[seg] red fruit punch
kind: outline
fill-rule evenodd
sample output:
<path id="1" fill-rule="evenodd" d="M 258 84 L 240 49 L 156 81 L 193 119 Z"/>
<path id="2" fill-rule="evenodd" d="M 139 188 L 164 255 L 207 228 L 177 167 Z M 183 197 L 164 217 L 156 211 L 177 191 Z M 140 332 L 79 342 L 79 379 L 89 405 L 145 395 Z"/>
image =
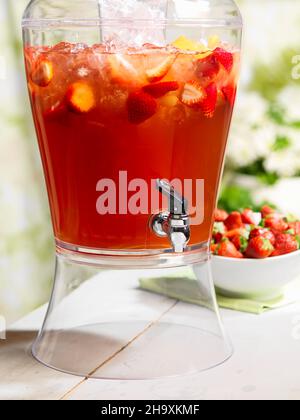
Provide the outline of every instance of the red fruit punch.
<path id="1" fill-rule="evenodd" d="M 220 176 L 232 113 L 232 105 L 224 98 L 220 97 L 212 119 L 206 119 L 199 104 L 207 97 L 206 88 L 211 79 L 201 78 L 196 74 L 198 57 L 189 51 L 168 52 L 165 48 L 150 46 L 108 54 L 105 45 L 87 46 L 61 43 L 53 47 L 25 47 L 28 82 L 34 117 L 45 170 L 56 240 L 62 243 L 100 250 L 170 249 L 169 238 L 159 238 L 148 229 L 152 211 L 150 197 L 155 179 L 205 180 L 204 200 L 205 206 L 203 223 L 192 225 L 190 245 L 194 246 L 209 242 Z M 115 213 L 100 214 L 96 207 L 97 200 L 103 196 L 102 191 L 95 191 L 98 181 L 110 179 L 116 187 L 126 189 L 134 179 L 146 181 L 149 193 L 148 208 L 136 214 L 122 210 L 117 193 Z M 236 84 L 238 69 L 229 76 L 219 63 L 220 70 L 214 81 L 220 90 L 229 84 Z M 32 74 L 36 70 L 37 56 L 53 64 L 53 79 L 49 66 L 44 64 L 41 72 Z M 124 186 L 120 185 L 120 172 L 127 172 L 128 183 Z M 190 203 L 198 203 L 194 186 Z M 171 99 L 159 99 L 170 92 Z M 128 190 L 128 203 L 134 193 Z M 234 60 L 238 64 L 239 52 Z"/>

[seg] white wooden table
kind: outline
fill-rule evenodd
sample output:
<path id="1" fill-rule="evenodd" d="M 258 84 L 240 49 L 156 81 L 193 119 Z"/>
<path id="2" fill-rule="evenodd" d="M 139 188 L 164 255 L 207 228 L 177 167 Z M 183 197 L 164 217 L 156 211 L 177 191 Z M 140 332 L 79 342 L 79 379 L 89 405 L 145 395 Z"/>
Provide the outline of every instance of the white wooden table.
<path id="1" fill-rule="evenodd" d="M 193 399 L 300 399 L 300 303 L 259 316 L 224 310 L 222 314 L 227 329 L 234 343 L 235 353 L 230 361 L 219 367 L 192 377 L 186 377 L 157 381 L 112 381 L 81 378 L 65 374 L 46 368 L 35 361 L 30 354 L 31 345 L 43 320 L 46 308 L 42 307 L 14 325 L 7 335 L 7 340 L 0 342 L 0 399 L 53 400 L 66 400 L 147 399 Z"/>

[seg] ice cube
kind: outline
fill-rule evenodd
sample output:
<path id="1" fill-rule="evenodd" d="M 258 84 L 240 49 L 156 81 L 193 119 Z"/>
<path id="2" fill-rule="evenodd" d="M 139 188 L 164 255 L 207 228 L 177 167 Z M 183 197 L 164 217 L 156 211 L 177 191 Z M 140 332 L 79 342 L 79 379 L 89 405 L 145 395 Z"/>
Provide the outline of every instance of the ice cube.
<path id="1" fill-rule="evenodd" d="M 146 1 L 136 0 L 99 0 L 99 6 L 100 14 L 102 19 L 111 19 L 116 20 L 108 25 L 104 25 L 102 29 L 102 36 L 105 43 L 118 48 L 124 46 L 124 42 L 128 46 L 134 46 L 139 47 L 146 43 L 152 43 L 158 45 L 165 45 L 165 34 L 163 25 L 154 28 L 154 23 L 165 17 L 167 8 L 167 0 L 150 0 Z"/>

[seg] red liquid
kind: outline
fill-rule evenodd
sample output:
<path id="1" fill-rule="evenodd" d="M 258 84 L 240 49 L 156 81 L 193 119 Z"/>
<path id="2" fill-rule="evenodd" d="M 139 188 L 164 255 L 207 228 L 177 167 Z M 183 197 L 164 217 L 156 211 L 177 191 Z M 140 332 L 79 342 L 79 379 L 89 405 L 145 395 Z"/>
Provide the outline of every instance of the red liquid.
<path id="1" fill-rule="evenodd" d="M 191 245 L 199 244 L 209 240 L 226 144 L 232 113 L 238 64 L 238 54 L 233 54 L 234 65 L 230 72 L 220 65 L 218 73 L 208 77 L 199 76 L 198 56 L 176 52 L 166 54 L 165 50 L 134 51 L 117 55 L 105 53 L 102 46 L 80 49 L 73 45 L 60 44 L 52 49 L 40 48 L 29 48 L 25 50 L 29 85 L 34 117 L 46 178 L 55 235 L 58 240 L 70 244 L 97 249 L 154 249 L 171 247 L 168 239 L 158 238 L 149 227 L 151 210 L 146 214 L 97 214 L 96 205 L 100 193 L 95 190 L 99 180 L 105 178 L 114 180 L 118 188 L 119 171 L 127 171 L 129 181 L 136 178 L 145 180 L 150 187 L 152 179 L 162 178 L 171 179 L 205 179 L 204 222 L 191 228 Z M 159 81 L 177 81 L 179 88 L 155 100 L 157 104 L 154 114 L 142 122 L 131 122 L 128 110 L 128 96 L 134 92 L 140 92 L 145 85 L 151 85 L 147 71 L 164 62 L 169 56 L 175 59 Z M 212 115 L 208 117 L 199 106 L 191 106 L 183 103 L 182 94 L 186 83 L 192 80 L 205 87 L 213 83 L 218 90 L 218 103 Z M 82 95 L 75 95 L 70 86 L 79 81 L 89 88 Z M 233 97 L 229 98 L 223 91 L 224 86 L 230 86 L 234 89 Z M 197 199 L 193 194 L 193 206 Z"/>

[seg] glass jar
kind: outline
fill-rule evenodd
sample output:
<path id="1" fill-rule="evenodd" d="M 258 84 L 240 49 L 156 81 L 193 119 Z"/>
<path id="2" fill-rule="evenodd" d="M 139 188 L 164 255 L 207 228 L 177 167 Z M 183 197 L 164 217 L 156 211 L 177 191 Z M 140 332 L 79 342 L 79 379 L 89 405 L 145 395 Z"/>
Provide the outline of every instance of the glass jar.
<path id="1" fill-rule="evenodd" d="M 209 311 L 213 322 L 221 332 L 209 266 L 209 248 L 213 219 L 236 92 L 239 69 L 242 20 L 238 9 L 231 0 L 133 0 L 129 2 L 100 0 L 33 0 L 28 7 L 23 20 L 25 62 L 33 114 L 45 173 L 57 250 L 58 267 L 53 296 L 46 322 L 34 350 L 37 357 L 52 366 L 85 375 L 94 370 L 78 361 L 68 368 L 56 358 L 59 353 L 50 343 L 65 345 L 65 354 L 69 353 L 68 343 L 79 340 L 82 325 L 89 344 L 96 338 L 96 348 L 109 331 L 114 333 L 114 340 L 124 330 L 126 343 L 149 329 L 156 347 L 162 335 L 167 348 L 179 345 L 183 331 L 201 342 L 207 339 L 200 324 L 194 325 L 194 315 L 186 316 L 184 324 L 178 323 L 176 307 L 167 317 L 169 321 L 153 321 L 164 317 L 162 307 L 153 317 L 128 308 L 129 301 L 116 321 L 116 294 L 123 301 L 125 282 L 116 281 L 120 275 L 126 279 L 130 273 L 129 289 L 135 295 L 137 283 L 170 298 L 171 305 L 187 306 L 187 313 Z M 79 291 L 90 277 L 90 270 L 105 270 L 99 274 L 105 286 L 101 293 L 110 304 L 108 321 L 104 310 L 93 324 L 85 319 L 93 304 L 75 310 L 75 303 L 64 305 L 75 280 Z M 190 357 L 192 368 L 184 368 L 185 364 L 165 368 L 166 376 L 201 369 L 217 363 L 220 357 L 203 356 L 200 366 L 194 353 Z M 164 376 L 163 369 L 156 370 L 152 359 L 132 376 L 143 377 Z M 205 308 L 189 303 L 180 303 L 182 299 L 182 284 L 198 296 Z M 63 322 L 73 310 L 71 325 Z M 174 280 L 171 287 L 165 278 Z M 131 314 L 125 324 L 126 311 Z M 147 301 L 146 292 L 139 292 L 143 296 Z M 75 312 L 81 314 L 76 322 Z"/>

